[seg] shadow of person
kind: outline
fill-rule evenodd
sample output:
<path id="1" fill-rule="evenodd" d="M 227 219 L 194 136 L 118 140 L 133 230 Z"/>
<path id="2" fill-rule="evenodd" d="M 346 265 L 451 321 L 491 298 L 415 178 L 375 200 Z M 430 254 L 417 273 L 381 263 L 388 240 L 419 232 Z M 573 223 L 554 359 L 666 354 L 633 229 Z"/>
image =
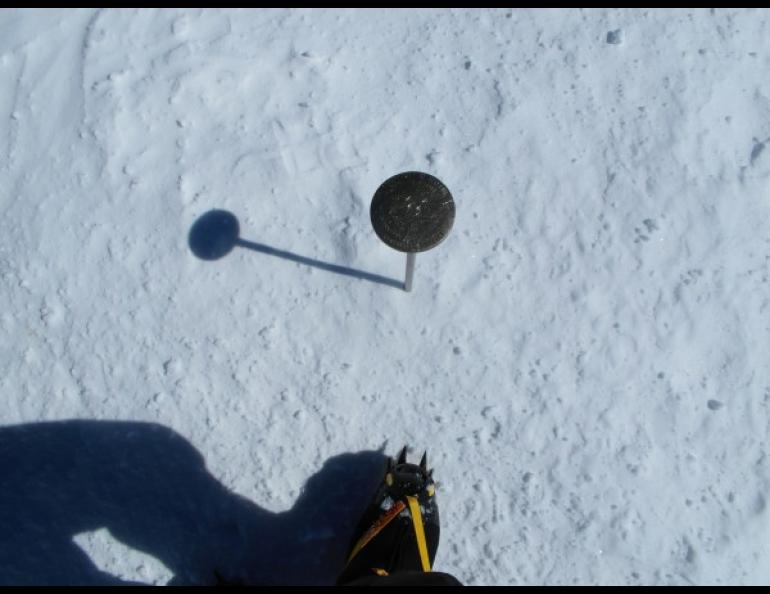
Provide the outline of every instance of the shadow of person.
<path id="1" fill-rule="evenodd" d="M 294 506 L 286 512 L 272 513 L 228 490 L 206 470 L 203 457 L 189 442 L 167 427 L 149 423 L 75 420 L 0 427 L 0 585 L 105 585 L 127 583 L 98 569 L 73 539 L 75 535 L 106 528 L 114 538 L 132 548 L 155 557 L 174 573 L 173 584 L 213 584 L 216 572 L 228 579 L 253 584 L 332 584 L 343 567 L 351 534 L 381 479 L 386 460 L 383 452 L 369 451 L 339 455 L 328 460 L 318 472 L 309 479 Z"/>

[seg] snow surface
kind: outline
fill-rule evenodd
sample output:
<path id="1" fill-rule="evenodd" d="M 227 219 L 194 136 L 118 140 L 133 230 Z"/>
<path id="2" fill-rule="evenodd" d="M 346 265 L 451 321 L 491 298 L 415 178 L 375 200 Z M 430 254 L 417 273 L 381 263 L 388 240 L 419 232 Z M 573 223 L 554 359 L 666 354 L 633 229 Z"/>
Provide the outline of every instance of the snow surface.
<path id="1" fill-rule="evenodd" d="M 214 571 L 256 583 L 330 583 L 341 568 L 353 525 L 380 477 L 382 461 L 407 442 L 416 458 L 426 448 L 438 480 L 443 533 L 435 566 L 469 584 L 750 584 L 770 582 L 770 365 L 770 149 L 770 12 L 759 10 L 1 10 L 0 15 L 0 394 L 0 581 L 4 583 L 211 583 Z M 418 256 L 414 292 L 399 290 L 405 258 L 376 239 L 369 220 L 369 201 L 382 180 L 407 169 L 438 176 L 454 194 L 458 213 L 451 236 L 435 250 Z M 210 210 L 229 211 L 239 222 L 241 244 L 216 261 L 197 257 L 191 229 Z"/>

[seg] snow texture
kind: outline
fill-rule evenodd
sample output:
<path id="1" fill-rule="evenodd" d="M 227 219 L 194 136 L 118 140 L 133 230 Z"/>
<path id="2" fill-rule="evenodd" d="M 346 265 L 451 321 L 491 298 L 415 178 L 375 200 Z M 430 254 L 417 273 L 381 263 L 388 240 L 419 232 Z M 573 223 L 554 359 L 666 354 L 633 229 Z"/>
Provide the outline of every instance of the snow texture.
<path id="1" fill-rule="evenodd" d="M 255 583 L 331 583 L 342 566 L 353 526 L 379 479 L 384 458 L 408 443 L 436 469 L 443 532 L 435 566 L 468 584 L 763 584 L 770 582 L 770 365 L 770 43 L 770 12 L 759 10 L 1 10 L 0 15 L 0 426 L 0 581 L 7 584 L 212 583 L 215 571 Z M 369 201 L 380 183 L 397 172 L 423 170 L 441 179 L 455 196 L 458 217 L 447 241 L 418 258 L 413 292 L 401 291 L 405 257 L 380 243 L 369 224 Z M 230 237 L 190 232 L 212 210 L 236 224 Z"/>

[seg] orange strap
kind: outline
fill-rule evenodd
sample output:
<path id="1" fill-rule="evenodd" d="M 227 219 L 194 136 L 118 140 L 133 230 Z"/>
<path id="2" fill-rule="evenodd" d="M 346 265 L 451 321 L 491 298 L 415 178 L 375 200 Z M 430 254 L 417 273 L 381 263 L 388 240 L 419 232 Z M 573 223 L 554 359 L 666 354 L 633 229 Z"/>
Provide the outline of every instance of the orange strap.
<path id="1" fill-rule="evenodd" d="M 396 517 L 407 507 L 402 501 L 397 501 L 394 506 L 376 521 L 362 536 L 356 544 L 351 553 L 348 559 L 348 564 L 361 550 L 369 542 L 391 522 Z"/>

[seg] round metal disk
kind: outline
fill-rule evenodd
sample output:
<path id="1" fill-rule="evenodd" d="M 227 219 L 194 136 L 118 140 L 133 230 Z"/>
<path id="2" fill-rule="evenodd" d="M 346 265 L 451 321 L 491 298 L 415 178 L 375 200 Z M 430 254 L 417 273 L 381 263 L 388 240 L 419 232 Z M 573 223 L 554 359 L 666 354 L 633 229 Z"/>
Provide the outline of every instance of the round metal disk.
<path id="1" fill-rule="evenodd" d="M 378 237 L 389 246 L 399 251 L 413 253 L 426 251 L 436 246 L 445 239 L 452 227 L 455 216 L 455 205 L 449 190 L 436 178 L 423 172 L 404 172 L 389 178 L 375 191 L 370 210 L 371 222 Z"/>

